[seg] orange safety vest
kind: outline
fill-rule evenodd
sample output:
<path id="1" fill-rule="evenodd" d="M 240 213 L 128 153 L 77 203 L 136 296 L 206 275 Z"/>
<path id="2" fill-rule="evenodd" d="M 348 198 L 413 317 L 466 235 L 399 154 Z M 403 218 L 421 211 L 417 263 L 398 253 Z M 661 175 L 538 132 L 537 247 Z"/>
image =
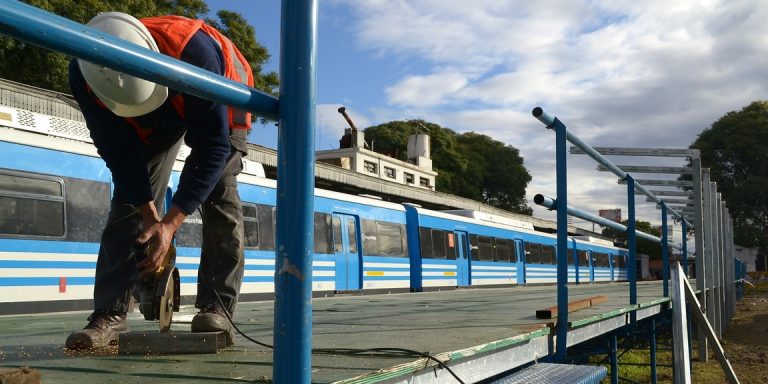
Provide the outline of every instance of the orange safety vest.
<path id="1" fill-rule="evenodd" d="M 227 78 L 253 87 L 254 82 L 251 68 L 248 62 L 234 44 L 226 37 L 214 28 L 206 24 L 201 20 L 194 20 L 180 16 L 171 15 L 145 18 L 140 20 L 147 28 L 153 37 L 159 49 L 163 53 L 176 59 L 180 59 L 182 52 L 193 35 L 201 29 L 218 43 L 224 58 L 225 71 L 223 75 Z M 229 127 L 233 129 L 249 129 L 251 125 L 251 113 L 236 109 L 230 106 L 228 110 Z M 178 94 L 171 99 L 172 104 L 181 117 L 184 118 L 183 98 Z"/>

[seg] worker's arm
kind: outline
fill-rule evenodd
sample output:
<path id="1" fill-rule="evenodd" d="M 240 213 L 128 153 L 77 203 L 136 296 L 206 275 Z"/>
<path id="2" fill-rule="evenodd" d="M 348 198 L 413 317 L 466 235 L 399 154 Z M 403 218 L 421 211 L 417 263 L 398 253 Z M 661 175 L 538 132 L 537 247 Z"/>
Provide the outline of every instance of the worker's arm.
<path id="1" fill-rule="evenodd" d="M 175 233 L 183 222 L 184 218 L 196 210 L 207 198 L 217 183 L 232 149 L 229 137 L 228 111 L 225 105 L 182 93 L 184 104 L 184 118 L 187 124 L 185 142 L 191 149 L 181 174 L 178 187 L 173 197 L 171 207 L 162 219 L 151 225 L 146 225 L 143 233 L 139 236 L 138 241 L 144 243 L 151 241 L 150 253 L 143 263 L 139 265 L 142 276 L 149 274 L 159 267 Z M 224 73 L 223 59 L 214 40 L 202 32 L 197 32 L 190 40 L 181 55 L 182 60 L 212 72 L 220 74 Z M 153 206 L 146 208 L 145 218 L 151 218 Z"/>

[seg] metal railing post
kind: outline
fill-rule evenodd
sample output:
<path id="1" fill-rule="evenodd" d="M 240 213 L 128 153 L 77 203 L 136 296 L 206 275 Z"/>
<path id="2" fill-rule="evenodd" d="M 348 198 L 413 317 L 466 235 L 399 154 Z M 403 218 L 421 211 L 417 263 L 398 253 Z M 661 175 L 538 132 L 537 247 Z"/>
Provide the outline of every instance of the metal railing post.
<path id="1" fill-rule="evenodd" d="M 692 174 L 693 182 L 694 216 L 695 262 L 696 287 L 699 292 L 699 301 L 706 309 L 706 271 L 704 245 L 704 238 L 705 234 L 703 221 L 704 221 L 703 215 L 702 178 L 701 161 L 700 156 L 697 155 L 692 157 L 691 161 L 693 170 Z M 698 328 L 697 336 L 698 356 L 699 361 L 706 362 L 708 359 L 708 346 L 703 326 L 697 324 Z"/>
<path id="2" fill-rule="evenodd" d="M 568 244 L 567 221 L 568 210 L 567 201 L 567 156 L 566 149 L 567 127 L 555 117 L 548 115 L 539 108 L 535 108 L 532 114 L 545 124 L 546 128 L 555 130 L 556 136 L 556 187 L 557 199 L 554 203 L 557 216 L 557 298 L 558 316 L 557 314 L 556 351 L 558 360 L 563 361 L 567 354 L 568 310 L 568 293 L 567 248 Z"/>
<path id="3" fill-rule="evenodd" d="M 714 306 L 715 322 L 713 325 L 718 338 L 721 338 L 722 305 L 721 294 L 722 279 L 721 278 L 721 258 L 722 254 L 721 249 L 721 224 L 721 202 L 716 183 L 712 182 L 712 189 L 713 213 L 713 258 L 713 288 Z"/>
<path id="4" fill-rule="evenodd" d="M 667 208 L 666 204 L 662 202 L 661 206 L 662 220 L 661 246 L 662 252 L 662 269 L 663 291 L 663 297 L 669 297 L 669 266 L 670 268 L 669 258 L 668 239 Z M 684 253 L 684 258 L 688 255 Z"/>
<path id="5" fill-rule="evenodd" d="M 652 384 L 657 384 L 657 360 L 656 355 L 657 351 L 656 340 L 656 324 L 654 319 L 651 319 L 650 323 L 651 329 L 649 333 L 650 367 L 651 373 L 650 378 Z"/>
<path id="6" fill-rule="evenodd" d="M 275 279 L 273 381 L 277 383 L 311 383 L 312 315 L 312 268 L 313 236 L 314 156 L 316 81 L 317 0 L 283 0 L 281 14 L 280 69 L 281 74 L 278 142 L 277 223 L 275 261 Z"/>
<path id="7" fill-rule="evenodd" d="M 703 174 L 704 204 L 704 217 L 705 237 L 706 243 L 705 247 L 706 277 L 706 312 L 709 323 L 714 326 L 715 322 L 715 309 L 714 280 L 715 276 L 714 271 L 714 249 L 715 245 L 714 241 L 713 214 L 714 209 L 712 191 L 712 184 L 710 181 L 709 169 L 704 169 Z"/>
<path id="8" fill-rule="evenodd" d="M 685 221 L 681 221 L 682 241 L 682 252 L 683 268 L 687 279 L 689 275 L 688 266 L 688 260 L 687 237 L 687 225 Z"/>
<path id="9" fill-rule="evenodd" d="M 628 272 L 630 305 L 637 305 L 637 300 L 636 275 L 635 271 L 636 265 L 636 221 L 634 196 L 635 184 L 634 179 L 631 175 L 627 174 L 626 179 L 628 202 L 627 236 L 628 240 Z M 632 311 L 630 316 L 632 325 L 635 325 L 636 316 L 636 312 Z"/>

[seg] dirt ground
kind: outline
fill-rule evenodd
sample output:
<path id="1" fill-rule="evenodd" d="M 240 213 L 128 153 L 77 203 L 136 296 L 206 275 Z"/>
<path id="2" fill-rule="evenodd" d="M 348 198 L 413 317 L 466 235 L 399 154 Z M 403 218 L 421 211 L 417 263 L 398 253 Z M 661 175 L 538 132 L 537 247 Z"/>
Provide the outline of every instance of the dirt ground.
<path id="1" fill-rule="evenodd" d="M 734 368 L 737 377 L 742 384 L 768 383 L 768 279 L 764 277 L 753 287 L 746 285 L 744 298 L 737 303 L 737 311 L 722 340 L 726 356 Z M 710 384 L 727 382 L 719 364 L 710 352 L 711 359 L 706 363 L 694 362 L 692 381 L 696 383 Z"/>

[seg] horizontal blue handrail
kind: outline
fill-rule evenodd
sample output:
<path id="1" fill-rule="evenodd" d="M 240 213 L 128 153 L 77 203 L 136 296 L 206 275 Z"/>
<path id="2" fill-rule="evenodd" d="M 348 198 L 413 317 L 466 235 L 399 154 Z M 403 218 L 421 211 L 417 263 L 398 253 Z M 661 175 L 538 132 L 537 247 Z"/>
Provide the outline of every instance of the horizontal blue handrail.
<path id="1" fill-rule="evenodd" d="M 278 112 L 278 98 L 219 75 L 125 41 L 113 36 L 18 1 L 1 1 L 0 6 L 0 33 L 49 49 L 57 51 L 164 85 L 183 92 L 252 112 L 268 119 L 277 120 Z"/>
<path id="2" fill-rule="evenodd" d="M 621 224 L 573 207 L 569 205 L 566 208 L 569 215 L 593 222 L 599 225 L 606 227 L 611 228 L 620 232 L 627 232 L 627 226 Z M 557 202 L 556 200 L 538 193 L 534 198 L 534 203 L 535 203 L 549 209 L 555 209 Z M 634 231 L 637 237 L 658 243 L 662 242 L 661 238 L 639 231 Z M 682 245 L 680 244 L 669 242 L 669 246 L 675 249 L 682 250 Z"/>
<path id="3" fill-rule="evenodd" d="M 566 130 L 566 139 L 602 165 L 603 165 L 616 175 L 622 180 L 627 178 L 628 174 L 621 169 L 608 159 L 569 131 Z M 539 107 L 535 107 L 532 113 L 535 117 L 549 128 L 553 126 L 555 118 L 544 111 Z M 634 185 L 636 189 L 640 191 L 658 204 L 663 204 L 662 200 L 647 189 L 646 187 L 635 181 Z M 694 226 L 688 222 L 682 214 L 668 207 L 670 213 L 681 221 L 685 221 L 690 229 Z"/>

